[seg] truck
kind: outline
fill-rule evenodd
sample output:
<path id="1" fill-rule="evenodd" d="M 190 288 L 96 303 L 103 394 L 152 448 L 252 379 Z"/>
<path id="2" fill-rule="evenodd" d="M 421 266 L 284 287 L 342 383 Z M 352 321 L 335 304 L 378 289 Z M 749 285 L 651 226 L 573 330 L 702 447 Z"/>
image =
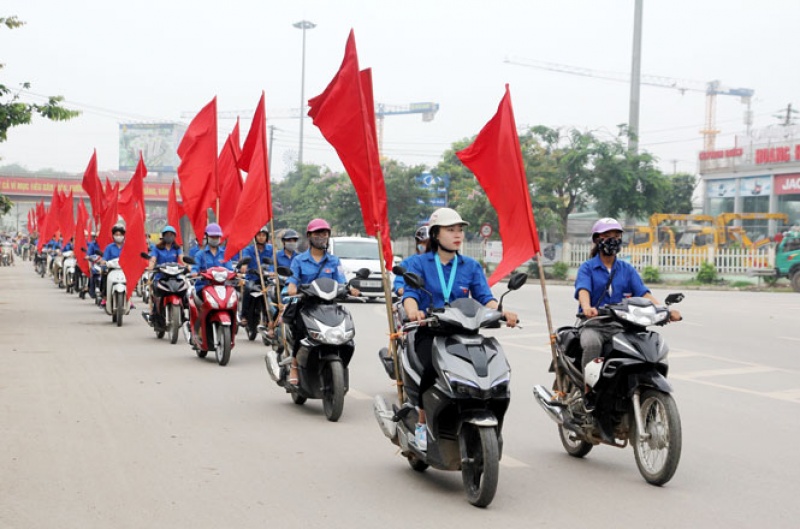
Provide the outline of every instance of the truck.
<path id="1" fill-rule="evenodd" d="M 800 231 L 792 231 L 786 233 L 776 249 L 774 277 L 777 279 L 784 278 L 788 279 L 794 291 L 800 292 Z"/>

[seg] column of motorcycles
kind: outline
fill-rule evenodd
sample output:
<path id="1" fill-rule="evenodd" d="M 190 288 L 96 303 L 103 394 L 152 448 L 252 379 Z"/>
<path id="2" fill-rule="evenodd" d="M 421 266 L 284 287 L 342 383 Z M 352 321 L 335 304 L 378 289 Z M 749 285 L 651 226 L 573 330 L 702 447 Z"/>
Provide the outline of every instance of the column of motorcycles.
<path id="1" fill-rule="evenodd" d="M 490 504 L 496 493 L 503 450 L 503 423 L 510 401 L 510 365 L 498 339 L 483 332 L 503 325 L 502 304 L 506 295 L 524 286 L 526 274 L 513 274 L 495 311 L 465 297 L 430 312 L 423 322 L 407 322 L 400 303 L 395 304 L 394 316 L 398 332 L 392 336 L 391 347 L 378 351 L 379 360 L 389 378 L 400 387 L 397 402 L 390 404 L 380 395 L 374 398 L 373 411 L 381 430 L 416 472 L 431 468 L 460 472 L 468 502 L 481 508 Z M 600 444 L 622 448 L 631 443 L 639 472 L 648 483 L 660 486 L 672 479 L 680 459 L 682 441 L 680 417 L 667 379 L 669 347 L 658 333 L 647 328 L 669 322 L 669 306 L 683 300 L 683 294 L 670 294 L 661 307 L 644 298 L 630 298 L 600 309 L 600 317 L 620 323 L 623 329 L 603 350 L 599 375 L 591 390 L 584 384 L 579 335 L 582 322 L 555 331 L 550 371 L 556 376 L 550 390 L 541 384 L 533 387 L 535 400 L 555 423 L 566 453 L 580 459 Z M 293 274 L 288 268 L 277 267 L 277 275 L 264 274 L 263 285 L 249 285 L 244 294 L 253 296 L 259 316 L 248 320 L 248 337 L 260 331 L 265 344 L 272 346 L 265 358 L 268 375 L 300 406 L 310 399 L 322 399 L 326 419 L 336 422 L 343 414 L 344 398 L 350 386 L 348 367 L 355 350 L 353 316 L 340 302 L 356 299 L 348 294 L 348 286 L 323 277 L 299 286 L 297 296 L 282 297 L 275 285 Z M 199 274 L 206 283 L 199 292 L 192 286 L 187 266 L 170 263 L 156 267 L 157 280 L 151 284 L 155 306 L 149 322 L 159 339 L 168 334 L 174 345 L 180 328 L 198 357 L 205 358 L 212 349 L 220 366 L 227 364 L 234 346 L 238 323 L 240 273 L 217 266 Z M 414 348 L 414 332 L 423 323 L 435 334 L 431 351 L 436 383 L 419 396 L 422 364 Z M 106 312 L 129 306 L 124 298 L 124 274 L 109 263 Z M 427 448 L 421 449 L 414 442 L 418 413 L 407 397 L 415 392 L 427 412 Z M 396 266 L 393 272 L 404 277 L 406 283 L 429 295 L 421 277 Z M 273 334 L 266 332 L 282 304 L 286 306 Z M 369 269 L 359 270 L 351 286 L 369 276 Z M 297 363 L 297 380 L 288 378 L 293 357 Z M 37 274 L 48 265 L 35 256 Z M 116 325 L 120 325 L 124 311 L 116 313 Z M 186 264 L 195 264 L 191 257 L 183 257 Z M 122 291 L 122 299 L 111 302 Z M 249 263 L 248 257 L 236 266 Z"/>

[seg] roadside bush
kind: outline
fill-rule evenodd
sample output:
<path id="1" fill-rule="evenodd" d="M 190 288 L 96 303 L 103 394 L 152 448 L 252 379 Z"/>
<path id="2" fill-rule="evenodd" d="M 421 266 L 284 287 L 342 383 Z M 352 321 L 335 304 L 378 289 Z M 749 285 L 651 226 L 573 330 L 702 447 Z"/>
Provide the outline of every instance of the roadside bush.
<path id="1" fill-rule="evenodd" d="M 569 266 L 564 262 L 556 262 L 552 267 L 552 274 L 554 279 L 563 280 L 567 279 L 567 274 L 569 270 Z"/>
<path id="2" fill-rule="evenodd" d="M 652 283 L 660 283 L 661 281 L 660 273 L 659 269 L 653 266 L 645 266 L 642 272 L 642 277 L 643 281 L 647 284 Z"/>
<path id="3" fill-rule="evenodd" d="M 698 282 L 705 284 L 710 284 L 716 282 L 718 279 L 718 274 L 716 268 L 713 264 L 708 262 L 703 262 L 698 271 L 696 278 Z"/>

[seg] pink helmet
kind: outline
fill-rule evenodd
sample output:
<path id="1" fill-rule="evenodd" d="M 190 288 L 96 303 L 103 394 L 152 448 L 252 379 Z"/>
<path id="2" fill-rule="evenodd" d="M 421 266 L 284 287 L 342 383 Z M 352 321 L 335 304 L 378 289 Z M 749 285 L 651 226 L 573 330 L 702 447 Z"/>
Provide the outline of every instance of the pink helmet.
<path id="1" fill-rule="evenodd" d="M 604 233 L 609 231 L 616 230 L 624 232 L 623 228 L 617 220 L 609 217 L 610 218 L 602 218 L 595 222 L 592 228 L 592 241 L 594 241 L 596 235 Z"/>
<path id="2" fill-rule="evenodd" d="M 207 225 L 205 231 L 205 235 L 209 237 L 222 237 L 223 235 L 222 229 L 220 225 L 216 223 L 212 223 Z"/>
<path id="3" fill-rule="evenodd" d="M 327 221 L 321 218 L 317 218 L 310 221 L 305 232 L 309 233 L 322 230 L 326 230 L 331 231 L 331 228 Z"/>

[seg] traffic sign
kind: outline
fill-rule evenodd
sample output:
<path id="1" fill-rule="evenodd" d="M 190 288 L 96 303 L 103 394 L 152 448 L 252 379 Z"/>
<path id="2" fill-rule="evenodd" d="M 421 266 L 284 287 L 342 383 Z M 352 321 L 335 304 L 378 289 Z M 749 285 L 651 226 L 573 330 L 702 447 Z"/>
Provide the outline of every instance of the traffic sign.
<path id="1" fill-rule="evenodd" d="M 479 234 L 484 238 L 488 238 L 492 235 L 493 231 L 492 227 L 489 223 L 485 223 L 481 225 Z"/>

